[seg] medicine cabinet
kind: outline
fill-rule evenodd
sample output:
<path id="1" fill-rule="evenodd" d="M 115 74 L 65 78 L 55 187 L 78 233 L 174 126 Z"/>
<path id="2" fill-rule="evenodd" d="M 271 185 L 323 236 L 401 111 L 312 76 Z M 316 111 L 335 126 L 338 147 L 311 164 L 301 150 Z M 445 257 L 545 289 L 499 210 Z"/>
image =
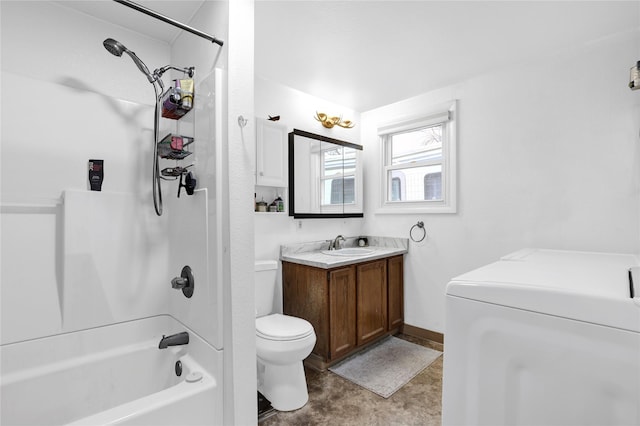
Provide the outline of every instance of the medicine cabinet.
<path id="1" fill-rule="evenodd" d="M 300 130 L 295 129 L 288 135 L 289 155 L 289 216 L 296 218 L 334 218 L 363 217 L 363 198 L 361 145 L 356 144 Z"/>

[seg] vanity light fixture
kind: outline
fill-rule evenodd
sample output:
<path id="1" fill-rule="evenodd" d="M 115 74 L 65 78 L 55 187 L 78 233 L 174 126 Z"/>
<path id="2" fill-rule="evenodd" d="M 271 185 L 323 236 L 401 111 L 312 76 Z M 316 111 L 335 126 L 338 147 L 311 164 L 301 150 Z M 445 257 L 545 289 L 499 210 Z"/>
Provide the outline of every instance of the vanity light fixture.
<path id="1" fill-rule="evenodd" d="M 342 120 L 342 116 L 338 117 L 337 116 L 329 117 L 327 114 L 323 113 L 316 112 L 316 116 L 314 118 L 322 124 L 326 128 L 332 128 L 337 125 L 337 126 L 345 128 L 353 128 L 356 124 L 349 120 Z"/>

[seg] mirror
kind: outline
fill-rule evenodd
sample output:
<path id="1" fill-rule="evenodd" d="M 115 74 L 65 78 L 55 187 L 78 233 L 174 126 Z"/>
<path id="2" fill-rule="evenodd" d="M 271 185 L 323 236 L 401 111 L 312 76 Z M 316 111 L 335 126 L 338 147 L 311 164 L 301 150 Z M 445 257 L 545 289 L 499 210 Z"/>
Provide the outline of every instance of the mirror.
<path id="1" fill-rule="evenodd" d="M 289 215 L 295 218 L 330 218 L 363 217 L 363 193 L 361 156 L 363 147 L 359 145 L 295 129 L 289 135 Z"/>

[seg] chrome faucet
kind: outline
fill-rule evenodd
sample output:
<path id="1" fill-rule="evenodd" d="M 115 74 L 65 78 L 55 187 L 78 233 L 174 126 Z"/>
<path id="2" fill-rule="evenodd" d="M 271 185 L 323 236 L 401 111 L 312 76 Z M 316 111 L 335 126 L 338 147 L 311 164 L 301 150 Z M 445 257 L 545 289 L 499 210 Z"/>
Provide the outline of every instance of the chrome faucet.
<path id="1" fill-rule="evenodd" d="M 189 335 L 187 331 L 167 336 L 163 335 L 158 347 L 160 349 L 164 349 L 170 346 L 185 345 L 189 343 Z"/>
<path id="2" fill-rule="evenodd" d="M 344 242 L 345 240 L 345 238 L 341 235 L 339 235 L 334 239 L 332 244 L 330 244 L 330 250 L 339 250 L 341 249 L 340 244 L 340 240 Z"/>

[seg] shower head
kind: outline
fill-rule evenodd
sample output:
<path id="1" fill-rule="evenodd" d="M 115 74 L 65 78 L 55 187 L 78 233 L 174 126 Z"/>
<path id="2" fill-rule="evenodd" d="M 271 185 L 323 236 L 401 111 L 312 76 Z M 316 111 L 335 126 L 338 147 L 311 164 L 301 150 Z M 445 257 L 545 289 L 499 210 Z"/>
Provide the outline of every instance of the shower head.
<path id="1" fill-rule="evenodd" d="M 127 50 L 126 47 L 119 42 L 111 38 L 106 38 L 103 42 L 104 47 L 112 54 L 119 57 L 122 56 L 122 53 Z"/>
<path id="2" fill-rule="evenodd" d="M 116 56 L 121 57 L 123 52 L 127 53 L 132 59 L 140 71 L 147 76 L 147 78 L 150 83 L 154 83 L 157 79 L 150 73 L 146 65 L 139 59 L 135 53 L 129 50 L 121 43 L 111 38 L 108 38 L 103 41 L 104 48 L 112 54 Z"/>

